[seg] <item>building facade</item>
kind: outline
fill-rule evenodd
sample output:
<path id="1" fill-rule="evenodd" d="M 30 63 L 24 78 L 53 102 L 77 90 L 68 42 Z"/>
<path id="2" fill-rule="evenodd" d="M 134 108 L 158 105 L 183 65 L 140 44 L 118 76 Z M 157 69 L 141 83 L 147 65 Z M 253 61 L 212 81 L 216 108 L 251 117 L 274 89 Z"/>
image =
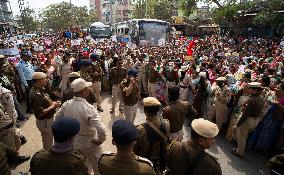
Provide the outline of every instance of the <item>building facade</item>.
<path id="1" fill-rule="evenodd" d="M 132 11 L 133 11 L 135 6 L 136 0 L 90 0 L 90 9 L 91 9 L 95 10 L 101 22 L 105 23 L 106 24 L 110 24 L 128 20 L 131 18 Z"/>
<path id="2" fill-rule="evenodd" d="M 11 7 L 10 2 L 9 0 L 0 0 L 0 23 L 8 23 L 12 22 L 13 18 Z"/>

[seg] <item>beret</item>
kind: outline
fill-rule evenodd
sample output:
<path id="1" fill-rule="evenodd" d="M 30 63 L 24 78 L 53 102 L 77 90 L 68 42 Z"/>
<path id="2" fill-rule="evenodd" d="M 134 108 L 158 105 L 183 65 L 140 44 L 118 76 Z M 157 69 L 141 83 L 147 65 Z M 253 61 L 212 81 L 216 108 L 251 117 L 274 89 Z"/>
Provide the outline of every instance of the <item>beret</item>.
<path id="1" fill-rule="evenodd" d="M 53 135 L 55 141 L 60 143 L 66 141 L 67 139 L 68 138 L 74 136 L 79 132 L 80 128 L 80 124 L 78 120 L 74 118 L 70 117 L 69 117 L 64 116 L 57 119 L 53 122 L 51 126 Z"/>
<path id="2" fill-rule="evenodd" d="M 32 75 L 32 79 L 37 80 L 43 79 L 47 78 L 47 74 L 46 74 L 42 72 L 34 72 Z"/>
<path id="3" fill-rule="evenodd" d="M 112 136 L 115 143 L 122 145 L 126 145 L 132 142 L 137 140 L 139 138 L 139 134 L 138 130 L 134 125 L 134 124 L 127 120 L 118 120 L 114 122 L 112 126 Z"/>
<path id="4" fill-rule="evenodd" d="M 148 98 L 144 98 L 143 101 L 143 105 L 146 106 L 160 106 L 161 104 L 156 98 L 152 97 L 146 97 Z"/>
<path id="5" fill-rule="evenodd" d="M 191 125 L 193 130 L 199 135 L 206 138 L 213 138 L 217 136 L 219 132 L 219 130 L 216 124 L 202 118 L 197 119 L 193 120 Z"/>
<path id="6" fill-rule="evenodd" d="M 79 62 L 79 66 L 90 66 L 92 63 L 92 61 L 90 60 L 81 59 Z"/>
<path id="7" fill-rule="evenodd" d="M 80 78 L 80 74 L 77 72 L 71 72 L 68 76 L 68 78 Z"/>
<path id="8" fill-rule="evenodd" d="M 94 60 L 98 60 L 100 56 L 100 55 L 93 53 L 90 55 L 90 59 Z"/>
<path id="9" fill-rule="evenodd" d="M 137 74 L 137 70 L 134 68 L 132 68 L 128 70 L 127 73 L 128 76 L 136 76 Z"/>
<path id="10" fill-rule="evenodd" d="M 218 81 L 226 81 L 228 80 L 224 77 L 219 77 L 215 80 Z"/>

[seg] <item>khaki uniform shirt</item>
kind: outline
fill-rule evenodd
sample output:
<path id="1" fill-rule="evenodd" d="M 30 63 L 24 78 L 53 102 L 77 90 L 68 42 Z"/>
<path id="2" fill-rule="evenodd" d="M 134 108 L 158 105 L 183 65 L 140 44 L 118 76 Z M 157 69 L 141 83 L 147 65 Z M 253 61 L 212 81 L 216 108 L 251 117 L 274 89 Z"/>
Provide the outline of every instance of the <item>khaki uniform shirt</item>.
<path id="1" fill-rule="evenodd" d="M 261 117 L 262 112 L 264 103 L 264 98 L 260 95 L 252 95 L 248 101 L 246 102 L 246 106 L 241 117 L 239 122 L 238 122 L 237 126 L 239 126 L 243 123 L 244 123 L 247 118 L 250 117 L 254 118 Z"/>
<path id="2" fill-rule="evenodd" d="M 126 104 L 124 105 L 132 106 L 136 104 L 137 104 L 137 103 L 139 96 L 139 91 L 138 86 L 134 86 L 130 95 L 128 96 L 126 96 L 126 93 L 124 89 L 129 87 L 130 83 L 130 79 L 124 79 L 124 81 L 120 83 L 120 88 L 122 93 L 123 101 Z"/>
<path id="3" fill-rule="evenodd" d="M 205 152 L 205 150 L 199 145 L 191 141 L 185 142 L 184 147 L 182 146 L 182 142 L 176 141 L 174 141 L 170 147 L 167 157 L 168 162 L 167 163 L 169 171 L 168 171 L 167 175 L 182 175 L 186 174 L 187 170 L 187 169 L 194 160 L 199 154 L 203 152 L 205 154 L 204 158 L 199 161 L 199 164 L 197 164 L 194 170 L 192 175 L 222 175 L 222 171 L 220 165 L 214 157 Z"/>
<path id="4" fill-rule="evenodd" d="M 83 160 L 83 157 L 79 154 L 73 151 L 71 151 L 64 153 L 57 153 L 53 151 L 41 150 L 34 154 L 32 158 L 30 163 L 30 167 L 31 175 L 88 175 L 88 172 Z"/>
<path id="5" fill-rule="evenodd" d="M 8 159 L 9 160 L 15 161 L 17 159 L 18 155 L 18 153 L 13 149 L 6 145 L 2 143 L 0 143 L 0 174 L 3 175 L 11 175 L 11 172 L 10 167 L 8 163 Z M 10 162 L 13 163 L 15 162 Z"/>
<path id="6" fill-rule="evenodd" d="M 214 85 L 213 87 L 212 85 L 212 95 L 214 95 L 214 101 L 215 105 L 226 105 L 228 102 L 230 98 L 230 92 L 227 86 L 225 86 L 222 88 L 221 89 L 218 85 Z"/>
<path id="7" fill-rule="evenodd" d="M 103 73 L 102 69 L 100 65 L 100 63 L 94 62 L 91 64 L 91 70 L 90 68 L 89 75 L 91 76 L 92 80 L 93 83 L 99 81 L 101 81 Z"/>
<path id="8" fill-rule="evenodd" d="M 126 77 L 126 69 L 124 68 L 119 68 L 115 67 L 111 69 L 110 74 L 112 82 L 112 85 L 119 85 Z"/>
<path id="9" fill-rule="evenodd" d="M 167 142 L 151 128 L 152 136 L 154 137 L 158 137 L 156 141 L 155 140 L 152 146 L 151 152 L 149 154 L 151 155 L 147 155 L 150 148 L 151 143 L 149 139 L 148 138 L 149 136 L 146 129 L 144 127 L 142 123 L 141 125 L 137 126 L 137 128 L 140 134 L 140 136 L 135 147 L 135 153 L 140 156 L 145 157 L 151 160 L 161 158 L 159 157 L 163 155 L 160 155 L 160 142 L 162 141 L 164 145 L 165 150 Z M 170 124 L 168 120 L 164 119 L 154 119 L 156 120 L 148 121 L 155 125 L 158 129 L 167 136 L 169 136 L 170 130 Z M 163 122 L 164 127 L 161 129 L 161 125 Z M 161 152 L 165 152 L 164 150 Z M 151 157 L 146 157 L 148 156 L 150 156 Z"/>
<path id="10" fill-rule="evenodd" d="M 52 105 L 52 101 L 47 93 L 44 92 L 43 89 L 35 88 L 37 87 L 32 87 L 29 94 L 30 101 L 32 109 L 36 118 L 41 120 L 45 119 L 49 119 L 52 118 L 55 113 L 55 109 L 50 110 L 47 114 L 43 115 L 42 114 L 44 109 L 45 109 L 51 106 Z"/>
<path id="11" fill-rule="evenodd" d="M 177 102 L 172 102 L 167 106 L 163 109 L 162 116 L 163 114 L 163 118 L 168 119 L 170 123 L 170 131 L 171 133 L 175 133 L 181 130 L 184 124 L 186 118 L 191 119 L 189 120 L 193 119 L 193 117 L 197 115 L 197 113 L 193 106 L 188 103 L 190 102 L 184 101 L 175 101 Z"/>
<path id="12" fill-rule="evenodd" d="M 103 154 L 100 159 L 98 165 L 100 174 L 103 175 L 155 175 L 152 164 L 148 159 L 142 158 L 138 156 L 133 153 L 133 154 L 129 155 L 111 154 Z"/>
<path id="13" fill-rule="evenodd" d="M 147 77 L 149 81 L 149 83 L 153 83 L 153 84 L 158 82 L 159 73 L 158 72 L 155 68 L 149 68 L 149 69 L 147 73 Z"/>

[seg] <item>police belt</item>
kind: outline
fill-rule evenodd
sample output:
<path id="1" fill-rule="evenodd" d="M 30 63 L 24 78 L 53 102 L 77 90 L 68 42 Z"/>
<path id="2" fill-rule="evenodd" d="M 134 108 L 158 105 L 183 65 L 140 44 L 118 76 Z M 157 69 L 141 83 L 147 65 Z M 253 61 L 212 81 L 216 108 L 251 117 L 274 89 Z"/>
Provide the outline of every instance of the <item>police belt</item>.
<path id="1" fill-rule="evenodd" d="M 185 89 L 189 87 L 187 86 L 185 86 L 179 85 L 180 88 L 184 88 Z"/>
<path id="2" fill-rule="evenodd" d="M 2 132 L 14 126 L 14 122 L 12 121 L 11 123 L 1 128 L 0 127 L 0 132 Z"/>

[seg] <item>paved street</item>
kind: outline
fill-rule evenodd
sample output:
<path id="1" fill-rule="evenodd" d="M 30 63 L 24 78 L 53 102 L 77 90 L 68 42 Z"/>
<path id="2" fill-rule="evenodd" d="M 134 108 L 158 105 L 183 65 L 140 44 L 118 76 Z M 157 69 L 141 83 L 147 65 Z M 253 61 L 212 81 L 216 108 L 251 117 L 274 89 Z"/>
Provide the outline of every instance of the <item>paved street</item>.
<path id="1" fill-rule="evenodd" d="M 208 151 L 219 159 L 222 169 L 224 175 L 267 175 L 268 171 L 265 165 L 268 157 L 263 156 L 258 153 L 250 151 L 246 152 L 245 158 L 240 159 L 231 154 L 230 152 L 233 146 L 225 141 L 224 137 L 218 137 L 216 140 L 216 145 Z M 20 148 L 20 155 L 33 155 L 34 153 L 42 148 L 42 146 L 40 134 L 35 124 L 35 116 L 28 116 L 31 118 L 23 124 L 21 128 L 28 140 L 28 142 Z M 112 145 L 111 138 L 111 127 L 113 122 L 117 119 L 123 117 L 119 113 L 117 108 L 116 114 L 110 115 L 109 111 L 111 107 L 111 99 L 109 93 L 103 93 L 103 101 L 102 106 L 105 111 L 100 114 L 103 122 L 106 126 L 107 134 L 107 139 L 102 146 L 104 151 L 115 151 L 115 147 Z M 139 104 L 137 117 L 134 124 L 139 124 L 145 121 L 145 115 L 143 114 L 143 110 Z M 28 172 L 29 168 L 29 162 L 27 162 L 17 167 L 13 173 L 15 174 L 21 171 L 24 172 Z M 189 127 L 184 127 L 185 134 L 184 139 L 188 138 Z"/>

